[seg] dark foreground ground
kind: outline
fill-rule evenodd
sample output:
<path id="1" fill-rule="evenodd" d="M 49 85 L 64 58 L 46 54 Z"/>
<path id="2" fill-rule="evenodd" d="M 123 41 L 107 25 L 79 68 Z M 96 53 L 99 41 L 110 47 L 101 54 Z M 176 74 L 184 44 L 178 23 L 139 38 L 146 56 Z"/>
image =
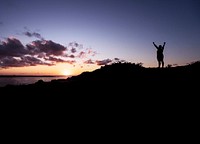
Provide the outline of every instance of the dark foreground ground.
<path id="1" fill-rule="evenodd" d="M 4 133 L 11 130 L 16 134 L 22 130 L 25 132 L 34 131 L 42 136 L 47 133 L 55 134 L 60 132 L 63 134 L 68 131 L 71 135 L 77 133 L 89 135 L 89 139 L 96 138 L 95 140 L 102 140 L 102 134 L 111 138 L 113 134 L 118 137 L 113 137 L 114 140 L 119 140 L 122 136 L 127 138 L 120 139 L 124 142 L 128 138 L 136 137 L 141 141 L 159 141 L 168 142 L 175 141 L 180 142 L 180 140 L 191 142 L 197 135 L 196 131 L 199 121 L 199 93 L 200 71 L 200 63 L 197 62 L 186 66 L 159 69 L 157 68 L 145 68 L 140 65 L 127 63 L 118 63 L 102 67 L 92 72 L 85 72 L 77 76 L 62 80 L 56 80 L 49 82 L 38 81 L 36 84 L 17 86 L 7 86 L 0 89 L 0 95 L 1 117 L 2 126 L 5 126 Z M 74 140 L 79 138 L 76 134 Z"/>
<path id="2" fill-rule="evenodd" d="M 15 112 L 24 112 L 28 114 L 36 111 L 37 114 L 59 114 L 63 116 L 70 115 L 76 116 L 81 114 L 83 116 L 88 113 L 92 116 L 94 114 L 111 116 L 112 115 L 118 115 L 121 117 L 125 116 L 149 117 L 156 116 L 160 117 L 161 116 L 167 118 L 166 115 L 172 115 L 176 117 L 182 115 L 189 117 L 197 116 L 199 105 L 199 93 L 200 71 L 200 63 L 197 62 L 186 66 L 183 66 L 159 69 L 157 68 L 145 68 L 138 64 L 126 63 L 120 63 L 104 66 L 92 72 L 85 72 L 77 76 L 66 79 L 47 82 L 39 81 L 34 84 L 17 86 L 9 85 L 3 88 L 0 88 L 0 101 L 3 112 L 4 111 Z"/>

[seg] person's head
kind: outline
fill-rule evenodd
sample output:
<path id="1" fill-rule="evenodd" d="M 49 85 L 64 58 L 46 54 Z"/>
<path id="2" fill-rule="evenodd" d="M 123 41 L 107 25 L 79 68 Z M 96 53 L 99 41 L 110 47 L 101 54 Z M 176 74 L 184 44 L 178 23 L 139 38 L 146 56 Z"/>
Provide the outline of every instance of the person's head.
<path id="1" fill-rule="evenodd" d="M 159 48 L 162 48 L 162 45 L 159 45 Z"/>

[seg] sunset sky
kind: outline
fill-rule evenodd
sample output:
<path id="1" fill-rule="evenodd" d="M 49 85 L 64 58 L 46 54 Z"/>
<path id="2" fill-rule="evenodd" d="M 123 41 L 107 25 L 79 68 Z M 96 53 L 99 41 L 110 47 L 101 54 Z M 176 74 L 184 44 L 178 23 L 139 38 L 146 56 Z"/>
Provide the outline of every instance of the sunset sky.
<path id="1" fill-rule="evenodd" d="M 200 60 L 200 0 L 0 0 L 0 74 L 13 74 L 50 75 L 58 75 L 62 74 L 77 75 L 84 71 L 91 71 L 96 69 L 103 65 L 120 61 L 124 62 L 143 63 L 143 67 L 157 67 L 156 54 L 156 50 L 152 43 L 154 42 L 158 45 L 166 42 L 164 53 L 165 57 L 165 65 L 183 65 Z"/>

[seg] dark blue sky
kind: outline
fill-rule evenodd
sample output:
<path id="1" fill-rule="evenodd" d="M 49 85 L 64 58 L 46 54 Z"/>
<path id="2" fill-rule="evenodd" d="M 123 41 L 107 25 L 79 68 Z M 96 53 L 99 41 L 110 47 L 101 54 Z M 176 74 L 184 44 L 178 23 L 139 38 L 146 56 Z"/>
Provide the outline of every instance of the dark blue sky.
<path id="1" fill-rule="evenodd" d="M 3 41 L 7 38 L 12 36 L 19 40 L 24 45 L 41 38 L 66 46 L 71 42 L 77 42 L 85 47 L 90 48 L 97 53 L 93 59 L 94 60 L 101 60 L 118 58 L 124 60 L 137 63 L 141 61 L 145 67 L 157 67 L 156 54 L 156 50 L 152 43 L 153 41 L 157 44 L 162 44 L 166 41 L 166 46 L 164 51 L 165 57 L 165 64 L 176 64 L 181 65 L 200 60 L 200 27 L 200 0 L 0 0 L 0 40 Z M 25 35 L 26 32 L 31 32 L 29 36 Z"/>

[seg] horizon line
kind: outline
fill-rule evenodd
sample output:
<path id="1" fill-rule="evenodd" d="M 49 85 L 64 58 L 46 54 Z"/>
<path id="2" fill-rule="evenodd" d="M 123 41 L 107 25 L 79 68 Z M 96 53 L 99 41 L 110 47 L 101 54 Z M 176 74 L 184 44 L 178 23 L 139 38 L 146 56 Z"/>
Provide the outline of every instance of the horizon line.
<path id="1" fill-rule="evenodd" d="M 0 77 L 70 77 L 75 75 L 41 75 L 27 74 L 29 75 L 25 74 L 4 74 L 6 75 L 2 74 L 1 73 Z"/>

